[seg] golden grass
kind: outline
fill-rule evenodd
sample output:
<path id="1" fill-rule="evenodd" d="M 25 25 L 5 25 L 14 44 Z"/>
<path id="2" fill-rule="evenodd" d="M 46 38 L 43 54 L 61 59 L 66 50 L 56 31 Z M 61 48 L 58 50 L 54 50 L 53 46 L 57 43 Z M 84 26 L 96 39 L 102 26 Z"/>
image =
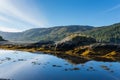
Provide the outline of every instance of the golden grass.
<path id="1" fill-rule="evenodd" d="M 90 52 L 90 50 L 87 50 L 80 55 L 84 56 L 88 56 Z"/>
<path id="2" fill-rule="evenodd" d="M 113 51 L 105 55 L 105 57 L 111 57 L 117 55 L 116 51 Z"/>

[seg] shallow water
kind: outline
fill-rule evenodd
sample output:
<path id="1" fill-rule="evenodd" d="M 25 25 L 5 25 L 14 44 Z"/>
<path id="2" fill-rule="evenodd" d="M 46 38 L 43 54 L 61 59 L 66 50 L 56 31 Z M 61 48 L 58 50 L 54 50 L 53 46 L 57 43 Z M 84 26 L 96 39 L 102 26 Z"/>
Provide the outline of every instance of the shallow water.
<path id="1" fill-rule="evenodd" d="M 0 79 L 20 80 L 120 80 L 120 62 L 106 62 L 88 61 L 84 63 L 78 64 L 76 64 L 70 63 L 69 60 L 62 59 L 52 55 L 45 54 L 39 53 L 40 54 L 27 52 L 18 51 L 4 50 L 0 50 Z"/>

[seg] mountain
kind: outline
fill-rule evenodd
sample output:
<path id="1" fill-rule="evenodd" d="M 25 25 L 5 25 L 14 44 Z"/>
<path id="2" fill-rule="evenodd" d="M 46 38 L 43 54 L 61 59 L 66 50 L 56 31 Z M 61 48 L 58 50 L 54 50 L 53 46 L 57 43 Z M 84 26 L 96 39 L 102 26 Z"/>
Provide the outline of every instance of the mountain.
<path id="1" fill-rule="evenodd" d="M 36 41 L 45 40 L 54 41 L 58 41 L 71 34 L 77 33 L 81 33 L 85 31 L 93 29 L 95 27 L 89 26 L 75 25 L 72 25 L 68 26 L 60 26 L 48 28 L 38 28 L 27 30 L 23 32 L 14 33 L 6 32 L 0 32 L 0 35 L 7 40 L 14 41 Z"/>
<path id="2" fill-rule="evenodd" d="M 107 26 L 97 27 L 90 26 L 74 25 L 65 26 L 61 26 L 46 28 L 36 28 L 28 30 L 21 32 L 16 33 L 6 32 L 0 32 L 0 34 L 4 39 L 12 41 L 25 41 L 29 42 L 27 41 L 33 41 L 35 42 L 44 41 L 42 40 L 47 41 L 59 41 L 70 35 L 75 34 L 80 34 L 90 36 L 96 39 L 98 43 L 99 42 L 105 42 L 116 43 L 120 43 L 120 23 L 118 23 L 111 25 Z"/>
<path id="3" fill-rule="evenodd" d="M 91 30 L 85 32 L 87 36 L 88 35 L 93 37 L 99 42 L 107 42 L 116 43 L 120 43 L 120 23 L 117 23 L 112 25 L 106 26 L 95 28 Z"/>

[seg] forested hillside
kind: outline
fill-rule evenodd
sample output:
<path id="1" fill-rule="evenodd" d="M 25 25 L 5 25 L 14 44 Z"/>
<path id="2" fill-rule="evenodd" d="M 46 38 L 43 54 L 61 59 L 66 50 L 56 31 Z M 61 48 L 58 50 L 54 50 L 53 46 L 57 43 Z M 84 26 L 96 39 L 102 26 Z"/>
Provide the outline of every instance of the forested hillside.
<path id="1" fill-rule="evenodd" d="M 93 29 L 95 27 L 89 26 L 74 25 L 69 25 L 71 26 L 60 26 L 48 28 L 38 28 L 27 30 L 23 32 L 14 33 L 6 32 L 0 32 L 0 36 L 1 34 L 6 40 L 19 41 L 36 41 L 45 40 L 58 41 L 62 39 L 71 34 L 78 33 L 83 33 L 84 31 Z"/>
<path id="2" fill-rule="evenodd" d="M 42 40 L 49 41 L 59 41 L 72 34 L 80 34 L 92 37 L 96 39 L 98 43 L 99 42 L 105 42 L 116 43 L 120 43 L 120 23 L 116 23 L 118 24 L 108 25 L 110 26 L 95 27 L 89 26 L 75 25 L 65 26 L 61 26 L 46 28 L 36 28 L 28 30 L 21 32 L 16 33 L 4 32 L 0 32 L 0 34 L 4 39 L 12 41 L 33 41 L 37 42 Z"/>
<path id="3" fill-rule="evenodd" d="M 89 35 L 93 37 L 96 38 L 97 41 L 102 42 L 109 42 L 116 43 L 120 43 L 120 23 L 116 23 L 118 24 L 114 24 L 109 26 L 105 26 L 97 28 L 94 29 L 86 32 L 88 36 Z"/>

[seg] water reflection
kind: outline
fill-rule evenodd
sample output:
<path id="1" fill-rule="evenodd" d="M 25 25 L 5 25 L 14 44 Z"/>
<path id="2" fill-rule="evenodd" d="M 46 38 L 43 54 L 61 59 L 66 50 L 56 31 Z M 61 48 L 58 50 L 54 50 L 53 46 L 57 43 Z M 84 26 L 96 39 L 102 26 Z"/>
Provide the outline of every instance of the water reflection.
<path id="1" fill-rule="evenodd" d="M 56 56 L 45 54 L 38 54 L 26 52 L 17 51 L 1 50 L 0 51 L 0 79 L 4 79 L 22 80 L 120 80 L 120 71 L 119 73 L 120 67 L 119 69 L 120 64 L 119 62 L 97 61 L 91 60 L 87 58 L 69 57 L 65 56 L 59 56 L 59 58 L 57 54 Z"/>

